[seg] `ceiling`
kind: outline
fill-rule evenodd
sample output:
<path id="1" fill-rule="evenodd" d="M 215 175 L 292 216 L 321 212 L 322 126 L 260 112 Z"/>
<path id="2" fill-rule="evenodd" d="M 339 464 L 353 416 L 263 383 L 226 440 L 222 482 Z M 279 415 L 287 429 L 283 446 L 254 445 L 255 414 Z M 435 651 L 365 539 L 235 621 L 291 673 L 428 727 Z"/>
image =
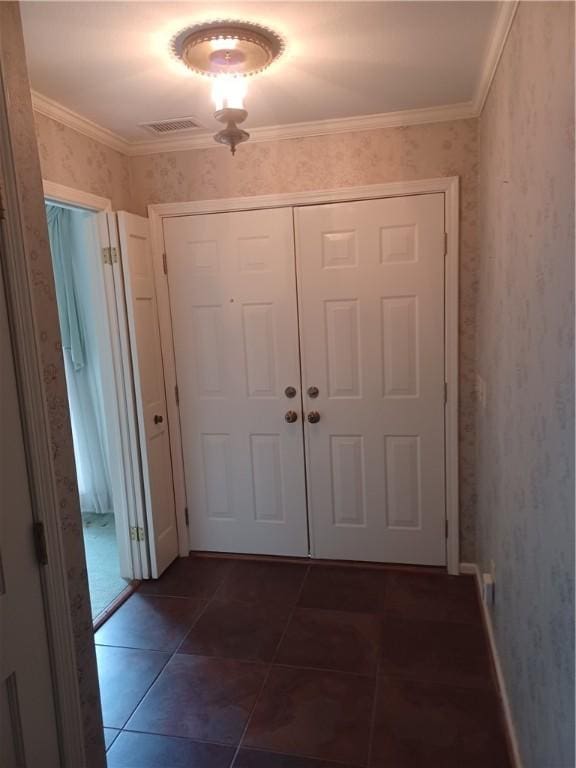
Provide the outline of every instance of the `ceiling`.
<path id="1" fill-rule="evenodd" d="M 209 82 L 191 73 L 170 54 L 170 39 L 183 28 L 203 20 L 223 18 L 250 19 L 273 28 L 286 39 L 286 52 L 269 71 L 250 81 L 246 105 L 250 115 L 245 126 L 248 130 L 265 126 L 279 126 L 442 107 L 474 103 L 484 80 L 502 7 L 505 3 L 463 1 L 459 2 L 179 2 L 23 2 L 21 7 L 32 90 L 131 142 L 151 141 L 152 137 L 141 123 L 192 116 L 210 133 L 215 129 Z"/>

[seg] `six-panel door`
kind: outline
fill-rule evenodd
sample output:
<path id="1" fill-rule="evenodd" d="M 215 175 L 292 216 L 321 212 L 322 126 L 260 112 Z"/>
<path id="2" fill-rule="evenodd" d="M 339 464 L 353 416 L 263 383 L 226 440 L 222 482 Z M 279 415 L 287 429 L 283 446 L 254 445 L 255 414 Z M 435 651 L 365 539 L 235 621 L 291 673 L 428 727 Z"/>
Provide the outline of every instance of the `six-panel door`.
<path id="1" fill-rule="evenodd" d="M 436 194 L 297 208 L 295 212 L 296 249 L 298 266 L 304 403 L 306 413 L 316 411 L 321 419 L 306 428 L 309 505 L 313 553 L 316 557 L 445 565 L 444 442 L 444 195 Z M 306 395 L 309 386 L 320 391 L 315 399 Z"/>
<path id="2" fill-rule="evenodd" d="M 172 326 L 179 394 L 182 443 L 190 526 L 190 541 L 193 549 L 306 556 L 308 551 L 297 316 L 292 210 L 283 209 L 172 218 L 164 221 Z M 295 411 L 298 420 L 290 422 L 284 417 L 288 411 Z M 286 397 L 285 388 L 294 387 L 295 397 Z"/>
<path id="3" fill-rule="evenodd" d="M 444 444 L 444 202 L 442 194 L 426 195 L 297 208 L 201 215 L 166 219 L 164 225 L 187 495 L 190 512 L 190 540 L 193 549 L 272 554 L 311 555 L 315 557 L 443 565 L 445 561 Z M 292 409 L 299 420 L 289 423 L 283 418 Z M 295 387 L 296 398 L 286 398 L 285 387 Z M 312 532 L 309 551 L 307 517 Z M 306 498 L 304 441 L 308 492 Z M 299 290 L 295 278 L 295 247 Z"/>

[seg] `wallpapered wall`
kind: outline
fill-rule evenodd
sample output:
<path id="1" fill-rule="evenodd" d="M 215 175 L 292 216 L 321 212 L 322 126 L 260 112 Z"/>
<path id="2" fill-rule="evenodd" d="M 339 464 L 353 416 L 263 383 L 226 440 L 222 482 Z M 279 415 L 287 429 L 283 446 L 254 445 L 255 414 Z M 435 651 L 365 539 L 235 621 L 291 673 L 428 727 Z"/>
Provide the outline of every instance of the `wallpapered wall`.
<path id="1" fill-rule="evenodd" d="M 461 539 L 463 560 L 475 560 L 473 376 L 475 299 L 477 256 L 477 120 L 465 120 L 301 139 L 246 144 L 240 148 L 235 158 L 224 148 L 165 153 L 130 158 L 131 200 L 126 185 L 125 158 L 66 127 L 37 115 L 37 129 L 44 178 L 108 196 L 115 194 L 121 205 L 146 216 L 147 204 L 310 190 L 459 175 L 461 182 L 460 363 L 460 417 Z"/>
<path id="2" fill-rule="evenodd" d="M 80 510 L 75 475 L 75 469 L 58 319 L 35 133 L 18 5 L 11 2 L 0 2 L 0 52 L 4 82 L 7 94 L 11 133 L 24 229 L 25 244 L 32 284 L 32 296 L 47 406 L 67 572 L 69 576 L 69 600 L 74 629 L 76 658 L 71 660 L 78 672 L 86 748 L 89 756 L 86 768 L 101 768 L 105 762 L 92 625 L 84 557 Z"/>
<path id="3" fill-rule="evenodd" d="M 432 124 L 282 141 L 247 144 L 241 147 L 234 159 L 224 147 L 131 158 L 135 208 L 143 212 L 149 203 L 155 203 L 302 191 L 448 176 L 459 176 L 461 180 L 460 359 L 460 421 L 461 532 L 462 560 L 474 560 L 475 544 L 474 495 L 473 373 L 475 298 L 477 247 L 476 217 L 477 207 L 477 120 L 462 120 Z"/>
<path id="4" fill-rule="evenodd" d="M 481 236 L 477 334 L 478 370 L 487 383 L 487 405 L 477 413 L 478 551 L 482 568 L 489 571 L 494 560 L 496 577 L 495 632 L 526 768 L 574 768 L 574 604 L 573 600 L 574 496 L 573 328 L 574 244 L 574 5 L 570 3 L 521 3 L 480 122 Z"/>
<path id="5" fill-rule="evenodd" d="M 39 153 L 43 178 L 70 187 L 111 199 L 114 210 L 125 210 L 132 211 L 130 164 L 129 158 L 121 153 L 69 128 L 54 120 L 38 113 L 34 113 Z"/>

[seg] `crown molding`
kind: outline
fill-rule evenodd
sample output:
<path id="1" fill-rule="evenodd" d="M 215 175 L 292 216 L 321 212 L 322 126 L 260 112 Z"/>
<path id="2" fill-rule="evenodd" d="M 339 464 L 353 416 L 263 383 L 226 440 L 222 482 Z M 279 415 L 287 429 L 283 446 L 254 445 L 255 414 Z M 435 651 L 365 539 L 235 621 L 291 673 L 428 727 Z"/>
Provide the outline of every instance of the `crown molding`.
<path id="1" fill-rule="evenodd" d="M 458 104 L 337 119 L 305 122 L 284 125 L 255 128 L 250 131 L 250 142 L 259 142 L 301 138 L 394 127 L 398 127 L 476 117 L 472 102 Z M 34 110 L 128 156 L 138 156 L 166 152 L 184 151 L 195 149 L 218 148 L 211 131 L 202 131 L 191 135 L 140 141 L 129 141 L 92 121 L 33 91 L 32 100 Z"/>
<path id="2" fill-rule="evenodd" d="M 106 128 L 65 107 L 57 102 L 33 90 L 31 91 L 33 111 L 50 118 L 82 134 L 124 154 L 130 154 L 131 143 L 122 137 Z"/>
<path id="3" fill-rule="evenodd" d="M 485 54 L 483 66 L 473 102 L 475 112 L 477 116 L 481 114 L 493 80 L 495 75 L 510 32 L 515 15 L 519 5 L 519 0 L 504 0 L 500 5 L 494 24 L 493 31 Z"/>
<path id="4" fill-rule="evenodd" d="M 250 129 L 250 143 L 302 138 L 385 128 L 406 126 L 474 117 L 473 103 L 465 103 L 422 109 L 417 109 L 346 118 L 296 123 L 276 126 L 260 127 Z M 191 136 L 184 136 L 151 141 L 137 141 L 130 144 L 129 155 L 136 156 L 164 152 L 171 152 L 198 149 L 214 148 L 218 146 L 214 141 L 212 132 L 204 132 Z"/>
<path id="5" fill-rule="evenodd" d="M 481 74 L 473 101 L 421 109 L 413 109 L 369 115 L 255 128 L 250 131 L 251 143 L 301 138 L 406 126 L 479 117 L 483 108 L 519 4 L 519 0 L 505 0 L 500 5 L 489 44 L 487 48 Z M 139 156 L 160 153 L 219 147 L 214 141 L 212 132 L 203 130 L 192 134 L 148 140 L 130 141 L 33 90 L 32 103 L 35 111 L 67 126 L 86 136 L 128 156 Z"/>

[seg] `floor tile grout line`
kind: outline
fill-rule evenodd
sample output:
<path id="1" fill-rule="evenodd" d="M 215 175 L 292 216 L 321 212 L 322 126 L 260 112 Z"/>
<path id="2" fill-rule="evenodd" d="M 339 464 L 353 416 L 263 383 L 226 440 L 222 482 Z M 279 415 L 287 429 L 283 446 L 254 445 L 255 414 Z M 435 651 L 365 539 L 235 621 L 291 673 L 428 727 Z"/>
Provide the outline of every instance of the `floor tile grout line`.
<path id="1" fill-rule="evenodd" d="M 298 593 L 285 625 L 284 630 L 278 642 L 274 656 L 268 666 L 268 669 L 265 675 L 262 683 L 254 700 L 254 703 L 247 718 L 246 723 L 238 743 L 236 751 L 230 764 L 229 768 L 233 768 L 240 751 L 258 702 L 274 668 L 274 663 L 281 645 L 287 632 L 297 607 L 310 571 L 310 564 L 308 563 L 306 567 Z"/>
<path id="2" fill-rule="evenodd" d="M 253 746 L 245 747 L 246 750 L 259 752 L 265 754 L 271 754 L 303 760 L 325 764 L 327 759 L 313 756 L 279 751 L 277 749 L 271 750 L 268 748 Z M 337 758 L 330 758 L 329 763 L 340 766 L 344 768 L 367 768 L 363 766 L 357 763 L 343 762 Z"/>
<path id="3" fill-rule="evenodd" d="M 120 730 L 124 730 L 126 726 L 134 715 L 150 691 L 153 685 L 154 685 L 166 668 L 168 664 L 172 661 L 183 641 L 188 634 L 196 624 L 201 614 L 202 615 L 213 598 L 213 594 L 206 602 L 204 608 L 200 610 L 192 625 L 174 652 L 169 655 L 169 657 L 155 676 L 140 698 L 128 717 Z M 107 646 L 110 647 L 119 647 L 117 646 Z"/>
<path id="4" fill-rule="evenodd" d="M 379 653 L 377 665 L 374 689 L 373 696 L 373 700 L 369 732 L 367 761 L 366 765 L 370 768 L 372 760 L 374 737 L 378 699 L 380 684 L 380 656 L 381 650 L 379 647 Z"/>

